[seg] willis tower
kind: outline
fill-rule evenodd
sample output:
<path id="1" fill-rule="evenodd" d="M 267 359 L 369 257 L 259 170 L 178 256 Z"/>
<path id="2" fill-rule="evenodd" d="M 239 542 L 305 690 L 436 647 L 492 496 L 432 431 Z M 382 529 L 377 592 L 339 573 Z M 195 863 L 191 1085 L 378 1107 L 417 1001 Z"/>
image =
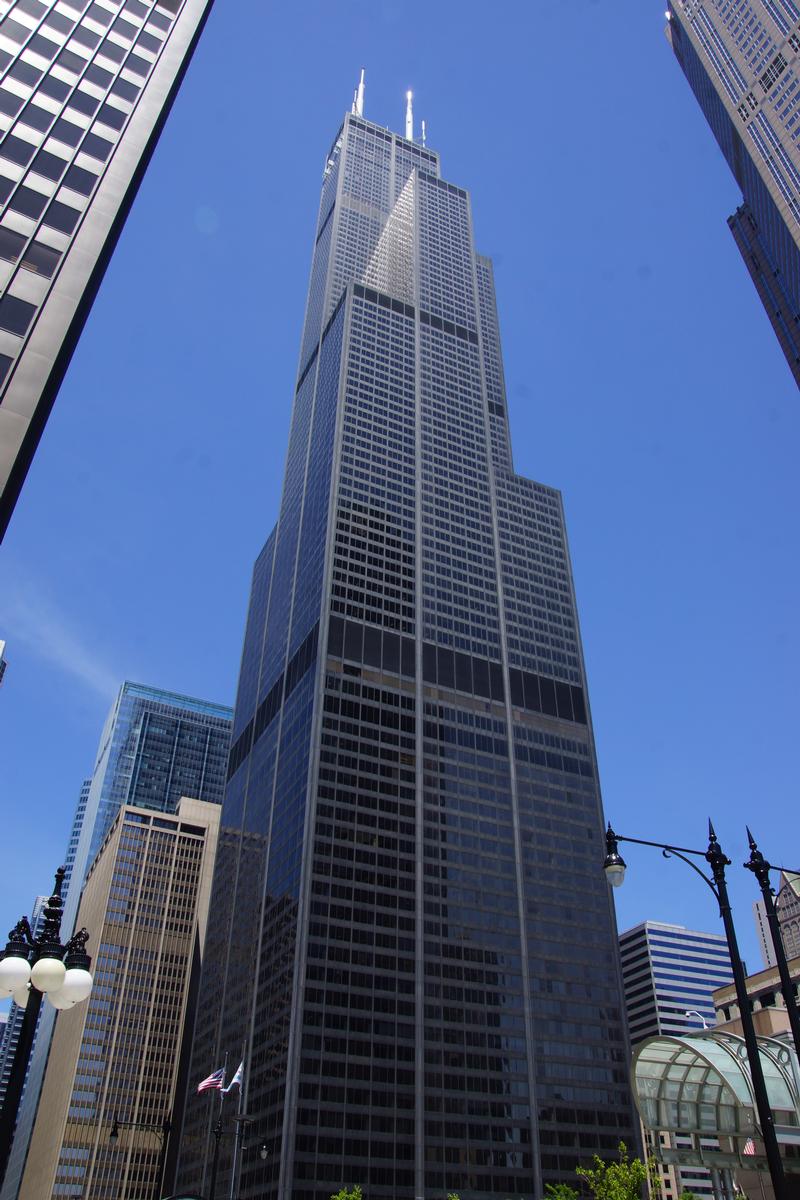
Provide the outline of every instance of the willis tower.
<path id="1" fill-rule="evenodd" d="M 403 137 L 364 119 L 362 84 L 326 155 L 279 519 L 254 566 L 191 1070 L 192 1087 L 228 1056 L 229 1074 L 245 1052 L 242 1110 L 251 1121 L 246 1140 L 267 1153 L 245 1151 L 231 1168 L 232 1138 L 222 1138 L 219 1184 L 226 1195 L 235 1169 L 243 1199 L 326 1200 L 339 1186 L 360 1183 L 369 1197 L 540 1197 L 545 1183 L 573 1179 L 576 1162 L 634 1142 L 614 916 L 603 871 L 603 821 L 561 494 L 513 470 L 491 262 L 475 252 L 469 194 L 441 175 L 439 154 L 414 140 L 410 94 Z M 191 1101 L 182 1140 L 180 1178 L 187 1190 L 208 1191 L 216 1107 L 205 1094 Z"/>

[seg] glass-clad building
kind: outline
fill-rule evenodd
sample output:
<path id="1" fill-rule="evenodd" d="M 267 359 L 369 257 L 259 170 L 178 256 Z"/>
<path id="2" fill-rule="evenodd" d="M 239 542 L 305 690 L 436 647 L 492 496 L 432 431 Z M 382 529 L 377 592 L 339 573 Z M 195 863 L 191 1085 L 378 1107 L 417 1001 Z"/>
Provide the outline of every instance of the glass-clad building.
<path id="1" fill-rule="evenodd" d="M 208 13 L 211 0 L 0 0 L 0 532 L 3 536 L 74 348 Z"/>
<path id="2" fill-rule="evenodd" d="M 118 814 L 125 805 L 174 814 L 183 796 L 220 805 L 223 799 L 233 711 L 228 707 L 127 681 L 118 692 L 103 729 L 91 778 L 82 784 L 67 848 L 68 883 L 61 929 L 68 936 L 73 929 L 86 876 Z M 14 1200 L 18 1192 L 36 1112 L 55 1021 L 55 1011 L 48 1004 L 42 1008 L 13 1146 L 0 1200 Z"/>
<path id="3" fill-rule="evenodd" d="M 576 1161 L 634 1141 L 614 915 L 602 871 L 603 822 L 561 494 L 513 471 L 491 261 L 476 253 L 469 194 L 442 175 L 438 153 L 362 118 L 348 113 L 325 158 L 283 493 L 278 520 L 254 566 L 191 1071 L 192 1085 L 245 1049 L 244 1109 L 268 1155 L 241 1155 L 237 1196 L 254 1199 L 325 1200 L 342 1184 L 359 1183 L 372 1198 L 542 1196 L 543 1182 L 573 1179 Z M 202 1195 L 208 1189 L 215 1105 L 204 1095 L 192 1099 L 181 1142 L 180 1186 Z M 230 1190 L 230 1142 L 223 1141 L 220 1189 Z"/>
<path id="4" fill-rule="evenodd" d="M 796 381 L 800 385 L 800 114 L 800 6 L 791 0 L 671 0 L 667 7 L 667 35 L 675 55 L 742 192 L 744 202 L 727 221 Z"/>

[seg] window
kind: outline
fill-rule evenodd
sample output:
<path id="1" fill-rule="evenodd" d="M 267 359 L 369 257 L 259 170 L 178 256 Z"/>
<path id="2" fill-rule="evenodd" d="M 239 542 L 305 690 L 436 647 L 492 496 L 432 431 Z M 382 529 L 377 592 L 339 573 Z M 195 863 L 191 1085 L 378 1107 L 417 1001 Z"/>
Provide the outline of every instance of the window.
<path id="1" fill-rule="evenodd" d="M 10 207 L 14 210 L 32 218 L 37 219 L 43 211 L 48 201 L 48 197 L 26 186 L 20 186 L 16 191 L 10 202 Z"/>
<path id="2" fill-rule="evenodd" d="M 52 180 L 57 180 L 60 178 L 67 166 L 67 162 L 55 155 L 42 149 L 36 156 L 31 169 L 36 172 Z"/>
<path id="3" fill-rule="evenodd" d="M 28 165 L 36 150 L 36 146 L 11 134 L 7 134 L 0 145 L 0 155 L 20 165 Z"/>
<path id="4" fill-rule="evenodd" d="M 80 167 L 73 165 L 69 169 L 64 179 L 64 185 L 84 195 L 89 195 L 97 181 L 97 177 L 92 173 Z"/>
<path id="5" fill-rule="evenodd" d="M 25 336 L 35 313 L 35 306 L 16 297 L 7 294 L 0 299 L 0 328 L 8 331 L 19 336 Z"/>
<path id="6" fill-rule="evenodd" d="M 27 269 L 32 270 L 46 277 L 51 278 L 61 257 L 60 252 L 34 240 L 28 248 L 22 259 L 22 266 Z"/>
<path id="7" fill-rule="evenodd" d="M 77 210 L 59 201 L 53 201 L 44 216 L 43 222 L 48 225 L 67 234 L 71 234 L 74 230 L 80 217 L 81 213 Z"/>

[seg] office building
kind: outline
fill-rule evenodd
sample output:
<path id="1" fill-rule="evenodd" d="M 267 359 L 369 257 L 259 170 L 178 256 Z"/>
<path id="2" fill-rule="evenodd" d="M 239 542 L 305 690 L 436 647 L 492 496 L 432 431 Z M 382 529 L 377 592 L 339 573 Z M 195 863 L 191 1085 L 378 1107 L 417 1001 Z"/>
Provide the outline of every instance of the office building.
<path id="1" fill-rule="evenodd" d="M 15 1053 L 17 1048 L 25 1010 L 12 1001 L 7 1015 L 7 1019 L 0 1042 L 0 1109 L 4 1101 Z M 37 895 L 28 921 L 35 937 L 40 933 L 44 917 L 44 909 L 49 897 Z"/>
<path id="2" fill-rule="evenodd" d="M 767 917 L 764 899 L 759 899 L 753 903 L 753 913 L 762 960 L 765 967 L 773 967 L 777 963 Z"/>
<path id="3" fill-rule="evenodd" d="M 783 946 L 787 959 L 800 957 L 800 875 L 789 872 L 781 872 L 779 884 L 774 901 L 780 927 Z M 764 967 L 775 967 L 777 962 L 763 899 L 759 899 L 753 906 L 756 926 Z"/>
<path id="4" fill-rule="evenodd" d="M 210 8 L 209 0 L 0 0 L 0 343 L 0 540 L 4 533 L 69 361 Z"/>
<path id="5" fill-rule="evenodd" d="M 410 112 L 403 137 L 363 118 L 360 92 L 326 154 L 279 521 L 254 565 L 192 1068 L 193 1084 L 246 1047 L 244 1103 L 269 1156 L 243 1154 L 237 1186 L 241 1199 L 325 1200 L 343 1184 L 360 1183 L 372 1200 L 465 1192 L 474 1198 L 542 1196 L 543 1182 L 574 1179 L 575 1162 L 635 1141 L 627 1075 L 628 1057 L 612 905 L 601 869 L 604 830 L 561 494 L 513 471 L 491 262 L 475 252 L 469 193 L 442 175 L 438 152 L 414 141 Z M 181 1187 L 207 1193 L 213 1104 L 206 1095 L 193 1098 L 182 1140 Z M 223 1145 L 220 1190 L 230 1191 L 230 1139 Z"/>
<path id="6" fill-rule="evenodd" d="M 118 692 L 103 729 L 91 778 L 82 784 L 66 854 L 70 885 L 66 888 L 62 931 L 67 935 L 74 928 L 83 881 L 121 807 L 127 805 L 169 813 L 175 812 L 181 796 L 189 795 L 206 802 L 220 804 L 223 798 L 232 716 L 231 708 L 127 681 Z M 31 1059 L 27 1085 L 0 1200 L 15 1200 L 24 1164 L 56 1016 L 50 1006 L 43 1006 Z"/>
<path id="7" fill-rule="evenodd" d="M 145 808 L 125 805 L 119 812 L 88 875 L 78 914 L 78 925 L 91 931 L 88 947 L 93 956 L 94 987 L 88 1002 L 62 1013 L 55 1030 L 20 1195 L 22 1200 L 69 1196 L 90 1200 L 136 1200 L 156 1194 L 168 1146 L 158 1133 L 174 1114 L 184 1025 L 203 944 L 220 812 L 219 805 L 183 798 L 172 815 L 162 815 Z"/>
<path id="8" fill-rule="evenodd" d="M 777 966 L 769 966 L 765 969 L 745 978 L 746 993 L 750 998 L 755 1030 L 759 1037 L 771 1037 L 790 1036 L 790 1023 Z M 717 1026 L 728 1032 L 742 1035 L 742 1025 L 735 987 L 732 983 L 716 989 L 712 997 L 715 1010 Z M 787 960 L 790 979 L 793 985 L 796 1002 L 800 993 L 800 957 L 794 957 Z"/>
<path id="9" fill-rule="evenodd" d="M 662 1035 L 679 1036 L 715 1025 L 716 1015 L 712 992 L 733 979 L 726 940 L 723 935 L 692 931 L 684 927 L 647 921 L 621 934 L 619 943 L 630 1037 L 633 1048 L 646 1039 Z M 714 1194 L 710 1172 L 701 1166 L 679 1166 L 661 1162 L 660 1167 L 661 1200 L 676 1200 L 685 1191 L 710 1198 Z M 661 1133 L 661 1147 L 671 1149 L 670 1135 Z M 682 1146 L 681 1138 L 677 1136 L 676 1145 Z"/>
<path id="10" fill-rule="evenodd" d="M 741 190 L 744 202 L 727 221 L 796 381 L 800 386 L 800 157 L 797 92 L 800 81 L 800 7 L 791 0 L 713 0 L 699 5 L 692 0 L 669 0 L 667 12 L 667 38 Z"/>

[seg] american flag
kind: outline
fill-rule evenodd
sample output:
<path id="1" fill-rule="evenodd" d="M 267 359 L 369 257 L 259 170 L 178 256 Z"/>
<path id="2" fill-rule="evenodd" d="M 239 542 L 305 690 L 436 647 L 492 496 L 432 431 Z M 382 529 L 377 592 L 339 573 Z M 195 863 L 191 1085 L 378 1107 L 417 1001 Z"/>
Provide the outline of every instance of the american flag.
<path id="1" fill-rule="evenodd" d="M 756 1152 L 754 1140 L 752 1138 L 748 1138 L 745 1143 L 743 1149 L 743 1154 L 749 1156 L 753 1156 Z"/>
<path id="2" fill-rule="evenodd" d="M 201 1093 L 207 1090 L 221 1090 L 224 1085 L 225 1070 L 222 1068 L 213 1073 L 199 1084 L 196 1092 Z"/>

